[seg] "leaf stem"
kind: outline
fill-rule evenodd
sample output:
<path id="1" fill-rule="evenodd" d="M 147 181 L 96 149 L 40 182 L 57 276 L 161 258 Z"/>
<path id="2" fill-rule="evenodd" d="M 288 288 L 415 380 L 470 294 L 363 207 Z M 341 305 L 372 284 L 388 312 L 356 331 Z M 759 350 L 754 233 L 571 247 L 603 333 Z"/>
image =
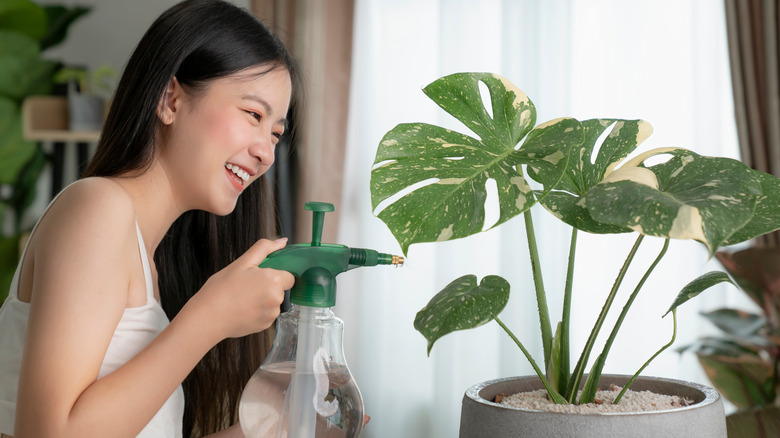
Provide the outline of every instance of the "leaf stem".
<path id="1" fill-rule="evenodd" d="M 553 390 L 545 376 L 532 356 L 510 329 L 502 322 L 497 315 L 494 319 L 510 337 L 521 350 L 536 373 L 553 401 L 558 404 L 566 404 L 566 400 L 557 392 Z"/>
<path id="2" fill-rule="evenodd" d="M 671 340 L 655 353 L 651 358 L 647 360 L 625 385 L 612 404 L 618 404 L 629 387 L 646 367 L 661 353 L 670 347 L 675 342 L 677 330 L 677 326 L 676 309 L 672 310 L 673 320 L 673 332 Z"/>
<path id="3" fill-rule="evenodd" d="M 561 324 L 560 358 L 559 373 L 559 388 L 567 388 L 568 384 L 570 368 L 570 327 L 572 291 L 574 274 L 575 259 L 578 230 L 577 228 L 572 228 L 568 261 L 567 275 L 566 280 L 564 294 Z"/>
<path id="4" fill-rule="evenodd" d="M 670 239 L 666 238 L 663 247 L 657 257 L 649 267 L 629 297 L 620 314 L 607 340 L 599 357 L 601 359 L 595 363 L 589 375 L 598 378 L 600 377 L 607 357 L 622 324 L 629 310 L 638 294 L 649 277 L 668 250 Z M 587 400 L 580 400 L 581 403 L 588 403 L 593 400 L 585 399 Z"/>
<path id="5" fill-rule="evenodd" d="M 639 235 L 627 257 L 616 278 L 604 305 L 591 332 L 577 363 L 568 387 L 567 399 L 571 403 L 573 403 L 583 376 L 585 368 L 599 332 L 604 322 L 615 297 L 625 275 L 645 235 L 639 234 Z"/>
<path id="6" fill-rule="evenodd" d="M 552 331 L 547 302 L 541 270 L 532 217 L 530 210 L 525 210 L 524 215 L 525 225 L 534 281 L 540 325 L 545 365 L 545 369 L 547 369 L 551 351 L 552 341 Z"/>

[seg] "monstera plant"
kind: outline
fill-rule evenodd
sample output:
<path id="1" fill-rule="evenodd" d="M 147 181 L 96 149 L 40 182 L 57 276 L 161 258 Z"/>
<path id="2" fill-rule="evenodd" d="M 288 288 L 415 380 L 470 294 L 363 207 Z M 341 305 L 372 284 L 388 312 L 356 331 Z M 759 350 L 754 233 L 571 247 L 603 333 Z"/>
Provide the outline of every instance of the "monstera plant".
<path id="1" fill-rule="evenodd" d="M 1 0 L 0 5 L 0 304 L 5 299 L 18 259 L 19 240 L 23 232 L 21 219 L 35 197 L 35 186 L 39 175 L 46 163 L 45 154 L 35 142 L 25 140 L 22 135 L 21 104 L 28 96 L 52 93 L 54 75 L 62 67 L 62 63 L 42 58 L 41 51 L 61 43 L 65 39 L 69 26 L 76 20 L 89 12 L 89 8 L 54 5 L 40 6 L 29 0 Z M 14 217 L 13 225 L 7 227 L 2 225 L 8 217 Z M 7 210 L 13 211 L 13 216 L 6 215 Z"/>
<path id="2" fill-rule="evenodd" d="M 443 241 L 471 236 L 484 230 L 488 179 L 496 182 L 498 199 L 496 227 L 521 214 L 525 222 L 544 357 L 537 361 L 499 317 L 508 302 L 510 286 L 502 277 L 466 275 L 450 282 L 417 314 L 414 326 L 428 341 L 428 355 L 437 339 L 453 331 L 473 328 L 495 320 L 523 352 L 555 403 L 592 403 L 610 349 L 638 292 L 668 249 L 670 239 L 692 239 L 704 244 L 712 256 L 720 246 L 734 244 L 780 228 L 780 180 L 733 159 L 703 156 L 682 148 L 664 148 L 631 155 L 652 132 L 651 126 L 643 120 L 560 118 L 536 125 L 536 107 L 524 93 L 504 77 L 487 73 L 458 73 L 438 79 L 423 89 L 427 96 L 462 123 L 475 135 L 468 135 L 425 123 L 402 123 L 388 132 L 379 144 L 370 179 L 373 209 L 394 235 L 405 254 L 412 244 Z M 573 368 L 570 341 L 574 263 L 577 238 L 579 231 L 598 234 L 636 233 L 636 240 L 624 262 Z M 572 228 L 568 269 L 560 320 L 553 323 L 547 303 L 530 209 L 538 204 Z M 664 246 L 629 296 L 600 352 L 596 354 L 596 340 L 611 310 L 625 274 L 643 240 L 650 235 L 664 239 Z M 725 272 L 713 271 L 688 282 L 670 306 L 675 333 L 677 307 L 715 284 L 732 281 Z M 671 341 L 655 353 L 634 376 L 675 340 Z M 658 164 L 648 165 L 650 157 L 667 158 Z M 480 83 L 490 95 L 482 97 Z"/>

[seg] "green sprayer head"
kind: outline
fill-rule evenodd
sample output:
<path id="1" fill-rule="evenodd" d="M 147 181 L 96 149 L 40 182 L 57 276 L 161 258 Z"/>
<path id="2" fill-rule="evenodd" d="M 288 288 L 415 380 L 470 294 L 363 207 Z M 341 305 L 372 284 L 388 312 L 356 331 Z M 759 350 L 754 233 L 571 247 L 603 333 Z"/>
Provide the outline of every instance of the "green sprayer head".
<path id="1" fill-rule="evenodd" d="M 288 271 L 295 276 L 295 283 L 291 290 L 290 301 L 294 304 L 312 307 L 334 307 L 336 300 L 336 276 L 348 270 L 365 266 L 388 265 L 402 265 L 404 261 L 403 257 L 378 252 L 370 249 L 356 248 L 333 244 L 322 244 L 321 239 L 325 213 L 335 211 L 333 204 L 317 202 L 307 202 L 304 208 L 313 212 L 312 239 L 311 244 L 292 244 L 270 254 L 259 266 L 263 268 L 270 268 Z"/>

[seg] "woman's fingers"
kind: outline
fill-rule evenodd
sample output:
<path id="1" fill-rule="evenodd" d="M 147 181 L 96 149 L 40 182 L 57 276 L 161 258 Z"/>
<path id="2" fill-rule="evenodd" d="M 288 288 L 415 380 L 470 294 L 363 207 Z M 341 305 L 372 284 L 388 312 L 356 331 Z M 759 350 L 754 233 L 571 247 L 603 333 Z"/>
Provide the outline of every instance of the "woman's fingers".
<path id="1" fill-rule="evenodd" d="M 287 238 L 283 238 L 275 240 L 262 239 L 258 241 L 253 245 L 241 256 L 235 261 L 237 262 L 251 264 L 255 266 L 259 265 L 269 254 L 286 246 Z"/>

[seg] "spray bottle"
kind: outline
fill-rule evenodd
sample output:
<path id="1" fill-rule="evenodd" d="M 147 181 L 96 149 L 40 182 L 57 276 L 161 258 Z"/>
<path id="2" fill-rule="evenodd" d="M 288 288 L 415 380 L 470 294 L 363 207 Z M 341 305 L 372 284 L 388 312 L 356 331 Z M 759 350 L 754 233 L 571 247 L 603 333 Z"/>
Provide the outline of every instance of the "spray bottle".
<path id="1" fill-rule="evenodd" d="M 372 250 L 320 243 L 325 212 L 335 211 L 333 204 L 310 202 L 304 208 L 313 212 L 312 239 L 311 244 L 293 244 L 270 254 L 259 266 L 287 271 L 295 275 L 295 283 L 290 293 L 291 310 L 279 316 L 276 327 L 277 332 L 270 352 L 260 367 L 250 379 L 243 392 L 239 407 L 239 420 L 245 438 L 285 438 L 358 437 L 363 425 L 363 405 L 361 395 L 345 361 L 342 344 L 344 323 L 331 312 L 336 300 L 336 275 L 358 267 L 380 265 L 402 265 L 404 258 Z"/>

